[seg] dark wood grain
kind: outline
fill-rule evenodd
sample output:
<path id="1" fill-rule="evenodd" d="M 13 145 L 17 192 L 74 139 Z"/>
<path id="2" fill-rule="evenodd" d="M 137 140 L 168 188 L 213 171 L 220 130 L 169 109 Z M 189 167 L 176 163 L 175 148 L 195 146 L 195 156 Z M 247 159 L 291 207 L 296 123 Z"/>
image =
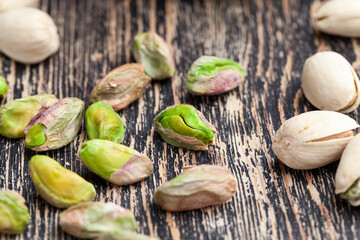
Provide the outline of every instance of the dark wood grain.
<path id="1" fill-rule="evenodd" d="M 77 97 L 87 102 L 90 91 L 105 74 L 117 66 L 134 61 L 131 53 L 132 39 L 138 33 L 155 29 L 174 48 L 177 70 L 176 76 L 172 80 L 154 81 L 141 98 L 119 113 L 127 126 L 124 144 L 148 155 L 154 161 L 154 174 L 139 183 L 122 187 L 106 182 L 89 171 L 80 162 L 77 155 L 80 146 L 87 138 L 84 125 L 75 141 L 61 149 L 45 153 L 94 184 L 97 189 L 97 201 L 111 201 L 132 210 L 138 223 L 138 232 L 164 239 L 349 239 L 359 238 L 360 211 L 335 195 L 334 178 L 338 162 L 310 171 L 296 171 L 285 166 L 277 160 L 271 148 L 272 137 L 285 119 L 306 111 L 314 109 L 304 97 L 300 88 L 301 71 L 305 59 L 319 50 L 330 49 L 341 53 L 352 63 L 356 70 L 360 70 L 360 44 L 358 40 L 315 34 L 310 24 L 309 9 L 312 1 L 298 0 L 251 1 L 211 0 L 157 0 L 102 0 L 42 0 L 39 7 L 53 17 L 61 37 L 60 51 L 41 64 L 28 66 L 17 63 L 0 54 L 0 74 L 10 83 L 7 101 L 38 93 L 54 93 L 58 98 Z M 166 213 L 153 203 L 153 192 L 156 187 L 177 175 L 185 165 L 205 163 L 224 165 L 234 173 L 238 181 L 237 192 L 231 200 L 224 204 L 199 210 L 179 213 Z M 28 161 L 36 153 L 24 147 L 23 139 L 13 140 L 0 137 L 0 189 L 14 189 L 24 196 L 32 218 L 23 234 L 15 236 L 0 236 L 1 239 L 73 239 L 58 227 L 58 216 L 61 210 L 51 206 L 39 197 L 30 179 Z M 217 127 L 218 132 L 214 145 L 204 152 L 180 149 L 166 144 L 153 129 L 153 118 L 167 106 L 179 103 L 190 103 L 204 113 L 205 117 Z M 219 96 L 193 96 L 184 90 L 184 78 L 192 62 L 200 56 L 205 54 L 234 59 L 246 68 L 246 80 L 238 89 Z M 349 115 L 359 121 L 359 112 L 355 111 Z"/>

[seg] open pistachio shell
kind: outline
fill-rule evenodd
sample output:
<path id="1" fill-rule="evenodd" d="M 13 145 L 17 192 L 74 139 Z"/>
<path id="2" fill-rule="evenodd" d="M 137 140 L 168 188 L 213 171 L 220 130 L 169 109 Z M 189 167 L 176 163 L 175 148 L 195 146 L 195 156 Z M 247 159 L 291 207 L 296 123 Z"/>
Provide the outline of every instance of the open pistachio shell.
<path id="1" fill-rule="evenodd" d="M 29 7 L 37 7 L 39 0 L 15 0 L 17 1 L 11 0 L 1 0 L 0 3 L 0 12 L 3 12 L 11 10 L 16 8 Z"/>
<path id="2" fill-rule="evenodd" d="M 136 223 L 135 218 L 130 210 L 124 208 L 113 203 L 89 202 L 87 203 L 82 203 L 72 207 L 64 211 L 60 214 L 60 225 L 62 229 L 69 234 L 81 238 L 95 238 L 101 236 L 102 234 L 120 230 L 125 230 L 132 231 L 136 230 Z"/>
<path id="3" fill-rule="evenodd" d="M 44 94 L 39 94 L 41 95 L 36 95 L 14 100 L 6 104 L 1 108 L 0 113 L 0 135 L 10 138 L 21 138 L 25 136 L 24 132 L 25 128 L 30 122 L 33 117 L 37 114 L 42 107 L 49 107 L 59 101 L 54 95 Z"/>
<path id="4" fill-rule="evenodd" d="M 85 114 L 85 119 L 87 131 L 88 135 L 90 139 L 101 139 L 108 140 L 120 143 L 123 141 L 125 132 L 124 127 L 122 120 L 119 115 L 115 112 L 111 106 L 100 101 L 99 102 L 92 104 L 87 110 Z"/>
<path id="5" fill-rule="evenodd" d="M 305 96 L 317 109 L 326 110 L 337 111 L 346 113 L 354 110 L 359 106 L 360 100 L 360 83 L 356 73 L 348 61 L 342 56 L 335 52 L 328 51 L 326 52 L 320 52 L 308 58 L 304 64 L 302 76 L 302 88 Z"/>
<path id="6" fill-rule="evenodd" d="M 74 140 L 81 126 L 81 122 L 84 114 L 84 102 L 77 98 L 65 98 L 47 109 L 45 108 L 41 109 L 38 114 L 34 117 L 25 129 L 26 138 L 25 139 L 25 146 L 35 151 L 43 151 L 61 148 Z"/>
<path id="7" fill-rule="evenodd" d="M 0 108 L 5 99 L 6 95 L 8 91 L 8 86 L 4 78 L 0 76 Z"/>
<path id="8" fill-rule="evenodd" d="M 203 208 L 212 205 L 223 203 L 230 199 L 236 193 L 236 180 L 233 174 L 227 169 L 223 167 L 214 165 L 201 165 L 199 166 L 191 166 L 185 167 L 183 172 L 181 174 L 157 188 L 154 194 L 154 198 L 155 202 L 167 211 L 184 211 Z"/>
<path id="9" fill-rule="evenodd" d="M 214 140 L 214 136 L 216 132 L 215 127 L 206 120 L 202 113 L 197 110 L 192 105 L 182 104 L 178 105 L 171 106 L 166 109 L 159 114 L 155 119 L 154 123 L 155 125 L 155 129 L 161 136 L 165 141 L 175 146 L 195 150 L 207 150 L 208 144 L 212 144 Z"/>
<path id="10" fill-rule="evenodd" d="M 49 203 L 60 208 L 64 208 L 84 202 L 91 201 L 94 199 L 96 194 L 94 186 L 75 173 L 63 167 L 57 162 L 48 156 L 40 155 L 34 155 L 29 162 L 30 166 L 30 174 L 35 187 L 39 194 L 43 198 Z"/>
<path id="11" fill-rule="evenodd" d="M 115 184 L 122 185 L 132 184 L 149 176 L 153 171 L 153 162 L 145 155 L 140 153 L 135 150 L 121 144 L 113 142 L 107 140 L 93 139 L 82 144 L 80 152 L 80 157 L 83 163 L 92 171 L 101 177 Z"/>
<path id="12" fill-rule="evenodd" d="M 235 62 L 229 59 L 220 58 L 211 56 L 202 56 L 195 61 L 192 65 L 186 77 L 185 83 L 186 89 L 190 92 L 194 94 L 205 95 L 215 95 L 223 93 L 231 90 L 237 87 L 241 83 L 243 82 L 245 76 L 243 68 Z"/>
<path id="13" fill-rule="evenodd" d="M 347 143 L 353 138 L 354 134 L 353 130 L 360 126 L 351 118 L 346 115 L 337 112 L 327 111 L 312 111 L 297 115 L 285 121 L 278 130 L 273 140 L 272 148 L 276 156 L 287 166 L 296 169 L 312 169 L 320 167 L 339 159 Z"/>
<path id="14" fill-rule="evenodd" d="M 30 218 L 29 212 L 27 207 L 26 207 L 24 198 L 16 192 L 7 190 L 0 190 L 0 233 L 9 234 L 17 234 L 21 233 L 28 223 Z"/>
<path id="15" fill-rule="evenodd" d="M 360 175 L 360 134 L 355 135 L 348 143 L 341 157 L 341 159 L 336 172 L 335 181 L 336 188 L 335 193 L 337 194 L 341 194 L 341 197 L 349 200 L 350 204 L 354 206 L 360 206 L 360 181 L 359 183 Z"/>
<path id="16" fill-rule="evenodd" d="M 145 68 L 145 72 L 153 79 L 162 80 L 174 76 L 175 72 L 175 64 L 173 54 L 170 46 L 166 43 L 164 39 L 157 34 L 153 32 L 145 32 L 135 36 L 134 41 L 133 53 L 135 58 L 138 63 L 142 64 Z"/>
<path id="17" fill-rule="evenodd" d="M 115 111 L 117 111 L 124 108 L 134 101 L 140 97 L 151 82 L 151 78 L 145 74 L 143 65 L 135 63 L 123 65 L 113 70 L 108 74 L 100 81 L 97 84 L 92 91 L 90 95 L 90 103 L 101 101 L 112 106 Z"/>

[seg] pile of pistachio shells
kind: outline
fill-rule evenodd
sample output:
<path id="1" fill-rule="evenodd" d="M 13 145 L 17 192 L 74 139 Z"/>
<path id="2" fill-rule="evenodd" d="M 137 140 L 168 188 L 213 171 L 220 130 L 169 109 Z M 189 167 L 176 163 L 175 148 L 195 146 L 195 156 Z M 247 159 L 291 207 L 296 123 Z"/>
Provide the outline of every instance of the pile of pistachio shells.
<path id="1" fill-rule="evenodd" d="M 142 180 L 153 173 L 153 162 L 145 155 L 131 148 L 121 144 L 125 134 L 125 128 L 121 118 L 116 111 L 125 108 L 139 97 L 149 85 L 152 79 L 161 80 L 173 77 L 175 73 L 175 64 L 171 47 L 157 33 L 149 32 L 137 35 L 134 39 L 133 55 L 138 63 L 125 64 L 113 70 L 97 83 L 90 95 L 90 105 L 84 114 L 84 102 L 77 98 L 66 98 L 59 100 L 53 95 L 47 94 L 36 95 L 14 100 L 2 106 L 0 113 L 0 135 L 10 138 L 25 138 L 25 146 L 37 152 L 62 148 L 74 140 L 81 126 L 82 120 L 85 116 L 86 129 L 89 140 L 82 143 L 79 153 L 80 160 L 90 170 L 102 178 L 116 185 L 128 185 Z M 96 195 L 95 186 L 77 174 L 65 168 L 53 159 L 45 155 L 34 155 L 29 162 L 30 176 L 39 195 L 50 204 L 59 208 L 67 208 L 60 216 L 60 226 L 66 232 L 79 238 L 113 239 L 153 239 L 137 233 L 134 215 L 128 210 L 111 203 L 92 202 Z M 225 167 L 213 165 L 186 166 L 181 174 L 157 188 L 154 193 L 154 202 L 167 211 L 186 211 L 223 203 L 229 200 L 236 193 L 236 180 L 233 174 Z M 158 114 L 154 121 L 155 129 L 165 141 L 174 146 L 194 150 L 207 150 L 209 144 L 213 144 L 216 128 L 206 120 L 202 113 L 189 104 L 180 104 L 174 106 L 170 106 Z M 244 70 L 232 60 L 203 55 L 192 64 L 185 80 L 186 89 L 193 94 L 217 95 L 234 89 L 244 81 Z M 5 212 L 5 218 L 0 220 L 0 233 L 15 234 L 22 232 L 29 220 L 29 214 L 23 198 L 17 193 L 6 190 L 0 190 L 0 213 Z M 0 77 L 0 100 L 2 104 L 8 89 L 4 79 Z"/>

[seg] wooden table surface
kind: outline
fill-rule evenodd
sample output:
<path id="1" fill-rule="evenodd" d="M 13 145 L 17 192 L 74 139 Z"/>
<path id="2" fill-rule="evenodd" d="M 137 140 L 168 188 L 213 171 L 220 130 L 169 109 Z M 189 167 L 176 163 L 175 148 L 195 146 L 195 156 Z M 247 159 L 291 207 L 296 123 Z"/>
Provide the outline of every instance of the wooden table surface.
<path id="1" fill-rule="evenodd" d="M 338 162 L 312 171 L 299 171 L 290 169 L 278 161 L 271 148 L 272 137 L 283 121 L 297 114 L 314 109 L 304 97 L 300 88 L 301 72 L 305 59 L 320 50 L 331 49 L 344 55 L 360 74 L 360 41 L 354 39 L 315 34 L 310 23 L 309 11 L 311 0 L 245 0 L 241 1 L 219 0 L 173 0 L 160 1 L 152 0 L 99 1 L 93 0 L 41 0 L 40 8 L 53 17 L 61 37 L 60 51 L 41 64 L 31 66 L 19 64 L 0 54 L 0 74 L 10 83 L 7 101 L 39 93 L 51 93 L 60 98 L 77 97 L 87 102 L 90 91 L 103 76 L 115 67 L 134 61 L 131 51 L 133 37 L 140 32 L 154 30 L 164 37 L 174 48 L 177 70 L 176 76 L 172 80 L 154 81 L 139 100 L 119 112 L 126 126 L 126 134 L 124 144 L 148 155 L 154 162 L 154 173 L 144 181 L 128 186 L 116 186 L 98 177 L 81 164 L 77 155 L 80 146 L 87 138 L 84 125 L 75 141 L 63 148 L 45 153 L 94 184 L 97 191 L 96 200 L 114 202 L 133 211 L 138 224 L 138 232 L 165 239 L 352 239 L 360 236 L 360 211 L 335 195 L 334 178 Z M 156 187 L 180 173 L 186 164 L 223 164 L 235 174 L 238 183 L 237 192 L 231 200 L 224 204 L 199 210 L 177 213 L 167 213 L 153 203 L 153 192 Z M 23 234 L 11 237 L 0 235 L 0 239 L 73 239 L 59 228 L 58 215 L 62 210 L 48 205 L 37 193 L 30 179 L 28 161 L 36 153 L 25 148 L 23 139 L 13 140 L 0 137 L 0 189 L 13 189 L 23 194 L 30 212 L 31 219 Z M 215 125 L 218 131 L 214 145 L 207 151 L 191 151 L 167 145 L 154 130 L 153 118 L 167 106 L 180 103 L 190 103 L 203 112 L 206 118 Z M 233 59 L 245 68 L 247 75 L 244 83 L 234 91 L 218 96 L 193 96 L 185 91 L 184 78 L 193 61 L 204 54 Z M 359 112 L 355 111 L 349 115 L 359 121 Z"/>

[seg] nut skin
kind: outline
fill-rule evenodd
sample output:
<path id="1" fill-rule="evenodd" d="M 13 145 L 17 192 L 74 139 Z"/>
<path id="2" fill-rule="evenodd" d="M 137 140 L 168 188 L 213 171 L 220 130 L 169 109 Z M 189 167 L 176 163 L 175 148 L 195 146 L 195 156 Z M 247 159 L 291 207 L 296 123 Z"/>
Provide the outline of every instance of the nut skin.
<path id="1" fill-rule="evenodd" d="M 360 2 L 351 0 L 344 0 L 340 1 L 331 1 L 315 2 L 312 4 L 310 13 L 313 25 L 316 31 L 320 31 L 325 33 L 330 34 L 346 37 L 360 37 Z"/>
<path id="2" fill-rule="evenodd" d="M 84 115 L 84 102 L 77 98 L 65 98 L 60 101 L 49 108 L 42 108 L 39 112 L 31 121 L 25 129 L 26 138 L 25 139 L 25 146 L 35 151 L 43 151 L 61 148 L 74 140 L 81 126 L 81 122 Z"/>
<path id="3" fill-rule="evenodd" d="M 236 180 L 233 174 L 227 169 L 223 167 L 214 165 L 200 165 L 198 166 L 191 166 L 185 167 L 183 172 L 178 176 L 163 184 L 155 190 L 154 197 L 155 203 L 161 206 L 164 210 L 171 211 L 185 211 L 203 208 L 209 206 L 223 203 L 230 199 L 236 193 Z"/>
<path id="4" fill-rule="evenodd" d="M 346 115 L 337 112 L 327 111 L 312 111 L 297 115 L 285 121 L 278 130 L 273 138 L 272 149 L 279 160 L 289 167 L 296 169 L 305 170 L 317 168 L 328 164 L 336 160 L 340 159 L 342 153 L 347 143 L 351 140 L 354 135 L 352 130 L 360 127 L 354 120 Z"/>
<path id="5" fill-rule="evenodd" d="M 52 205 L 59 208 L 66 208 L 83 202 L 92 201 L 97 194 L 93 185 L 75 173 L 63 167 L 57 162 L 48 156 L 40 155 L 34 155 L 29 162 L 30 168 L 30 174 L 34 185 L 37 191 L 42 198 Z"/>
<path id="6" fill-rule="evenodd" d="M 348 61 L 338 53 L 329 51 L 317 53 L 306 60 L 303 68 L 302 77 L 302 89 L 306 98 L 317 108 L 323 110 L 337 111 L 345 113 L 356 110 L 360 103 L 360 83 L 356 73 Z"/>
<path id="7" fill-rule="evenodd" d="M 10 138 L 21 138 L 25 136 L 24 132 L 25 128 L 30 122 L 33 117 L 37 114 L 42 107 L 49 107 L 59 101 L 54 95 L 44 94 L 39 94 L 41 95 L 36 95 L 14 100 L 3 105 L 0 111 L 0 135 Z"/>
<path id="8" fill-rule="evenodd" d="M 91 103 L 101 101 L 113 107 L 114 110 L 117 111 L 122 109 L 126 107 L 140 97 L 144 92 L 151 82 L 151 78 L 145 74 L 143 65 L 135 63 L 123 65 L 113 70 L 108 74 L 100 81 L 97 84 L 92 91 L 89 99 Z"/>
<path id="9" fill-rule="evenodd" d="M 90 139 L 102 139 L 120 143 L 123 141 L 125 132 L 124 127 L 122 120 L 119 115 L 115 112 L 111 106 L 100 101 L 99 102 L 93 103 L 87 110 L 85 114 L 85 121 L 88 135 Z"/>
<path id="10" fill-rule="evenodd" d="M 64 211 L 60 215 L 60 225 L 63 231 L 67 232 L 69 234 L 79 238 L 95 238 L 107 233 L 118 230 L 126 231 L 125 230 L 132 232 L 132 231 L 136 230 L 136 223 L 135 218 L 130 210 L 124 208 L 113 203 L 91 202 L 87 202 L 76 205 Z"/>
<path id="11" fill-rule="evenodd" d="M 190 92 L 197 95 L 217 95 L 222 93 L 227 92 L 235 88 L 244 81 L 245 76 L 243 68 L 235 62 L 229 59 L 221 58 L 210 56 L 202 56 L 195 61 L 192 65 L 186 77 L 185 84 L 186 89 Z"/>
<path id="12" fill-rule="evenodd" d="M 28 223 L 30 218 L 29 212 L 27 207 L 26 207 L 24 198 L 16 192 L 7 190 L 0 190 L 0 233 L 7 234 L 18 234 L 22 232 Z"/>
<path id="13" fill-rule="evenodd" d="M 145 67 L 145 71 L 152 79 L 161 80 L 168 78 L 173 77 L 175 73 L 175 64 L 172 50 L 170 46 L 166 43 L 164 39 L 154 32 L 145 32 L 135 36 L 133 50 L 133 54 L 137 62 L 141 64 Z"/>
<path id="14" fill-rule="evenodd" d="M 0 32 L 2 33 L 0 36 L 0 51 L 16 61 L 26 64 L 35 64 L 43 61 L 51 55 L 58 51 L 60 43 L 59 36 L 57 32 L 57 28 L 52 18 L 45 12 L 35 8 L 23 7 L 4 12 L 0 14 Z"/>
<path id="15" fill-rule="evenodd" d="M 8 91 L 8 86 L 4 78 L 0 76 L 0 108 L 3 103 L 5 99 L 6 95 Z"/>
<path id="16" fill-rule="evenodd" d="M 151 175 L 153 171 L 153 163 L 147 156 L 121 144 L 120 144 L 106 140 L 94 139 L 83 143 L 79 152 L 80 158 L 84 165 L 88 167 L 92 171 L 106 180 L 118 185 L 128 185 L 139 181 Z"/>
<path id="17" fill-rule="evenodd" d="M 181 104 L 179 105 L 174 105 L 169 107 L 163 111 L 156 117 L 154 121 L 155 129 L 161 136 L 165 141 L 174 146 L 186 148 L 192 150 L 208 150 L 208 144 L 212 144 L 214 140 L 214 136 L 216 132 L 215 127 L 206 120 L 202 113 L 197 110 L 193 106 L 185 104 Z"/>

